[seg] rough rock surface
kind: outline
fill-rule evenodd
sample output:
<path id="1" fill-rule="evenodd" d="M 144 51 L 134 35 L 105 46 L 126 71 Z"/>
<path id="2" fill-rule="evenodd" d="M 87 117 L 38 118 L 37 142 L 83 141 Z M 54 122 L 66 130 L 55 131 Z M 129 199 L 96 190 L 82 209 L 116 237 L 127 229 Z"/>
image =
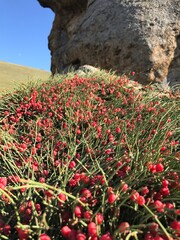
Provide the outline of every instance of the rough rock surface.
<path id="1" fill-rule="evenodd" d="M 120 73 L 134 71 L 136 72 L 136 80 L 141 83 L 169 81 L 171 86 L 176 83 L 180 83 L 180 0 L 38 0 L 41 5 L 52 9 L 55 14 L 55 17 L 49 39 L 49 47 L 52 57 L 51 66 L 51 70 L 53 74 L 62 72 L 71 65 L 77 68 L 82 65 L 88 64 L 96 67 L 112 69 Z"/>

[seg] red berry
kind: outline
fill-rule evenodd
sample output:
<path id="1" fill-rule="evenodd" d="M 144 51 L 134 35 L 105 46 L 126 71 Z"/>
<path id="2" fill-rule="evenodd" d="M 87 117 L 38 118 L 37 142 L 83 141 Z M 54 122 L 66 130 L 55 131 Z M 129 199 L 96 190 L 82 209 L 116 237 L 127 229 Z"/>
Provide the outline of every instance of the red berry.
<path id="1" fill-rule="evenodd" d="M 81 196 L 86 198 L 90 198 L 92 195 L 90 191 L 91 190 L 89 190 L 86 188 L 85 188 L 81 190 Z"/>
<path id="2" fill-rule="evenodd" d="M 164 205 L 161 201 L 157 200 L 154 202 L 154 207 L 156 208 L 158 212 L 163 212 L 164 211 L 165 203 Z"/>
<path id="3" fill-rule="evenodd" d="M 19 176 L 14 175 L 10 175 L 9 177 L 8 175 L 8 182 L 13 183 L 18 183 L 20 180 Z"/>
<path id="4" fill-rule="evenodd" d="M 176 215 L 180 215 L 180 209 L 176 209 L 175 212 Z"/>
<path id="5" fill-rule="evenodd" d="M 0 177 L 0 187 L 3 191 L 4 190 L 7 184 L 7 178 L 5 177 Z"/>
<path id="6" fill-rule="evenodd" d="M 112 187 L 108 187 L 107 193 L 108 191 L 108 193 L 112 193 L 113 189 Z"/>
<path id="7" fill-rule="evenodd" d="M 169 181 L 165 179 L 163 179 L 162 184 L 163 187 L 168 187 L 169 183 Z"/>
<path id="8" fill-rule="evenodd" d="M 142 186 L 141 193 L 143 196 L 144 196 L 148 194 L 149 192 L 149 190 L 147 186 L 143 187 Z"/>
<path id="9" fill-rule="evenodd" d="M 77 135 L 80 135 L 81 134 L 81 130 L 79 129 L 77 129 L 76 132 Z"/>
<path id="10" fill-rule="evenodd" d="M 77 231 L 73 229 L 72 229 L 70 233 L 68 234 L 67 239 L 70 240 L 75 240 L 77 235 Z"/>
<path id="11" fill-rule="evenodd" d="M 105 234 L 100 237 L 100 240 L 113 240 L 113 239 L 109 232 Z"/>
<path id="12" fill-rule="evenodd" d="M 169 131 L 166 133 L 167 137 L 170 137 L 174 134 L 170 131 Z"/>
<path id="13" fill-rule="evenodd" d="M 159 229 L 159 225 L 157 223 L 153 222 L 148 226 L 149 231 L 154 235 L 157 234 L 157 233 Z"/>
<path id="14" fill-rule="evenodd" d="M 41 142 L 42 139 L 41 136 L 37 136 L 36 138 L 36 142 Z"/>
<path id="15" fill-rule="evenodd" d="M 164 240 L 164 238 L 160 237 L 162 236 L 156 235 L 154 238 L 154 240 Z"/>
<path id="16" fill-rule="evenodd" d="M 19 240 L 28 240 L 28 237 L 29 233 L 28 229 L 21 229 L 18 227 L 17 229 Z"/>
<path id="17" fill-rule="evenodd" d="M 140 196 L 138 192 L 135 190 L 133 190 L 131 194 L 130 198 L 133 202 L 137 201 L 138 197 Z"/>
<path id="18" fill-rule="evenodd" d="M 98 225 L 102 224 L 102 223 L 104 219 L 103 215 L 101 213 L 97 213 L 96 216 L 96 221 Z"/>
<path id="19" fill-rule="evenodd" d="M 46 181 L 44 177 L 40 177 L 39 180 L 40 183 L 45 183 Z"/>
<path id="20" fill-rule="evenodd" d="M 117 198 L 117 195 L 113 193 L 110 193 L 108 198 L 108 202 L 111 204 L 115 202 Z"/>
<path id="21" fill-rule="evenodd" d="M 153 134 L 155 134 L 157 132 L 154 128 L 151 132 Z"/>
<path id="22" fill-rule="evenodd" d="M 106 131 L 107 134 L 110 134 L 111 132 L 110 128 L 109 130 L 108 128 Z"/>
<path id="23" fill-rule="evenodd" d="M 28 146 L 24 143 L 23 143 L 19 146 L 23 149 L 26 149 L 27 147 Z"/>
<path id="24" fill-rule="evenodd" d="M 167 150 L 167 147 L 163 146 L 164 147 L 161 147 L 160 151 L 163 152 Z"/>
<path id="25" fill-rule="evenodd" d="M 75 173 L 74 175 L 74 179 L 78 182 L 79 180 L 80 182 L 81 176 L 79 173 Z"/>
<path id="26" fill-rule="evenodd" d="M 90 211 L 85 211 L 83 215 L 83 216 L 86 220 L 90 221 L 91 217 L 92 217 L 92 213 L 88 212 Z"/>
<path id="27" fill-rule="evenodd" d="M 76 240 L 86 240 L 86 236 L 82 233 L 78 233 L 76 236 Z"/>
<path id="28" fill-rule="evenodd" d="M 81 218 L 82 216 L 82 208 L 81 207 L 77 205 L 76 207 L 75 205 L 74 213 L 76 217 Z"/>
<path id="29" fill-rule="evenodd" d="M 137 199 L 137 201 L 138 205 L 143 206 L 145 203 L 145 198 L 143 196 L 139 196 Z"/>
<path id="30" fill-rule="evenodd" d="M 171 222 L 170 227 L 171 225 L 171 228 L 177 231 L 178 231 L 178 232 L 180 236 L 180 221 L 173 220 L 175 221 Z"/>
<path id="31" fill-rule="evenodd" d="M 65 194 L 61 193 L 57 195 L 59 196 L 58 197 L 60 201 L 58 201 L 58 206 L 61 207 L 66 200 L 67 198 Z"/>
<path id="32" fill-rule="evenodd" d="M 96 237 L 97 231 L 96 224 L 94 222 L 90 222 L 88 225 L 88 232 L 89 236 L 94 236 L 95 235 Z"/>
<path id="33" fill-rule="evenodd" d="M 149 169 L 151 173 L 155 173 L 156 171 L 156 166 L 157 165 L 153 164 L 149 166 Z"/>
<path id="34" fill-rule="evenodd" d="M 105 151 L 105 155 L 106 153 L 107 155 L 112 153 L 112 149 L 106 149 Z"/>
<path id="35" fill-rule="evenodd" d="M 71 169 L 75 168 L 76 164 L 76 162 L 75 161 L 71 161 L 69 164 L 68 168 Z"/>
<path id="36" fill-rule="evenodd" d="M 10 235 L 11 231 L 11 226 L 9 224 L 5 224 L 7 225 L 4 225 L 3 229 L 3 233 L 7 236 Z"/>
<path id="37" fill-rule="evenodd" d="M 40 236 L 40 240 L 51 240 L 51 238 L 46 234 L 42 233 Z"/>
<path id="38" fill-rule="evenodd" d="M 170 192 L 168 187 L 164 187 L 160 189 L 160 194 L 164 196 L 168 196 Z"/>
<path id="39" fill-rule="evenodd" d="M 36 212 L 37 210 L 38 212 L 41 211 L 41 205 L 37 203 L 35 205 Z"/>
<path id="40" fill-rule="evenodd" d="M 121 130 L 118 126 L 116 129 L 116 133 L 120 133 L 121 131 Z"/>
<path id="41" fill-rule="evenodd" d="M 157 165 L 156 163 L 156 172 L 163 172 L 164 171 L 164 167 L 162 163 L 158 163 Z"/>
<path id="42" fill-rule="evenodd" d="M 154 236 L 150 233 L 146 233 L 145 238 L 144 236 L 144 240 L 154 240 Z"/>
<path id="43" fill-rule="evenodd" d="M 89 239 L 94 240 L 98 240 L 98 237 L 96 236 L 91 236 L 91 238 Z"/>
<path id="44" fill-rule="evenodd" d="M 67 226 L 63 226 L 65 227 L 62 227 L 61 232 L 62 235 L 67 238 L 68 237 L 68 233 L 69 235 L 72 230 Z"/>
<path id="45" fill-rule="evenodd" d="M 128 189 L 128 184 L 124 183 L 120 186 L 120 189 L 123 191 L 121 192 L 126 192 Z"/>
<path id="46" fill-rule="evenodd" d="M 118 230 L 120 233 L 125 232 L 127 233 L 130 226 L 128 222 L 123 222 L 119 225 Z"/>

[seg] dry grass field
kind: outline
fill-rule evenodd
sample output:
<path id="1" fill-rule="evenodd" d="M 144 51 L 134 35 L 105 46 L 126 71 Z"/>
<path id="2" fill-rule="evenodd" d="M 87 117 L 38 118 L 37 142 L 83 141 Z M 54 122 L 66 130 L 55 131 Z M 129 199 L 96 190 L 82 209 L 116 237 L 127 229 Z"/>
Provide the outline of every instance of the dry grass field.
<path id="1" fill-rule="evenodd" d="M 19 65 L 9 63 L 0 61 L 0 94 L 4 93 L 2 92 L 10 91 L 17 87 L 19 84 L 28 82 L 29 81 L 40 80 L 45 80 L 49 78 L 51 73 L 50 72 L 34 68 L 27 67 Z"/>

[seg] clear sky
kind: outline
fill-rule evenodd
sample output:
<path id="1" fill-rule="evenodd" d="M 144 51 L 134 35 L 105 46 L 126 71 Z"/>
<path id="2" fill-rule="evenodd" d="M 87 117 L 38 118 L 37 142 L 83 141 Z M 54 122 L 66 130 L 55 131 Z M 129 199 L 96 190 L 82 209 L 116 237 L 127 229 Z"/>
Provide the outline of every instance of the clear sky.
<path id="1" fill-rule="evenodd" d="M 41 69 L 50 71 L 50 52 L 48 48 L 48 39 L 47 39 L 51 29 L 54 17 L 53 12 L 49 9 L 41 7 L 37 0 L 0 0 L 0 61 L 3 61 L 22 65 Z"/>

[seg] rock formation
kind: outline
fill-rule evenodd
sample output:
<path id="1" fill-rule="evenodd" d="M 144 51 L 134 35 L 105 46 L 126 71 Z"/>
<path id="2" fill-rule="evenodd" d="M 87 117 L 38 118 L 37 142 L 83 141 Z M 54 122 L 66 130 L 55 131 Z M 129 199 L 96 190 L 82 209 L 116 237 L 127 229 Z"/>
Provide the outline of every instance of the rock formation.
<path id="1" fill-rule="evenodd" d="M 132 71 L 136 71 L 136 81 L 146 84 L 150 82 L 162 82 L 167 80 L 172 85 L 180 82 L 180 0 L 38 0 L 43 7 L 51 8 L 55 15 L 55 17 L 49 39 L 49 47 L 52 57 L 51 66 L 51 70 L 53 74 L 62 72 L 70 66 L 77 68 L 81 65 L 88 64 L 96 67 L 112 69 L 120 73 L 126 73 Z"/>

